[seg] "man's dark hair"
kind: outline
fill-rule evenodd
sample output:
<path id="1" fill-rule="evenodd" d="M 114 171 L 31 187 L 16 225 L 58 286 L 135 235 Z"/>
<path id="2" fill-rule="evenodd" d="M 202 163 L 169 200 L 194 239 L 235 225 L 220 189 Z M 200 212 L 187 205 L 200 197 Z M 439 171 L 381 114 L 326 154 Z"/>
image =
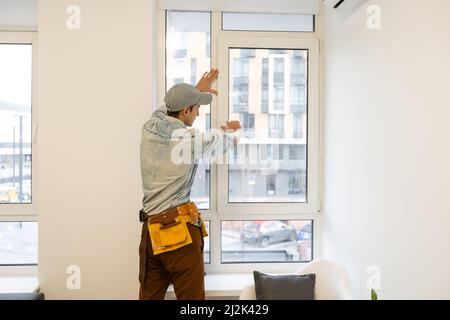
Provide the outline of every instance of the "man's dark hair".
<path id="1" fill-rule="evenodd" d="M 173 111 L 175 112 L 167 111 L 167 115 L 175 118 L 178 118 L 179 115 L 182 110 L 178 110 L 180 111 Z M 195 105 L 191 105 L 193 106 L 189 106 L 190 111 L 192 112 L 193 109 Z"/>

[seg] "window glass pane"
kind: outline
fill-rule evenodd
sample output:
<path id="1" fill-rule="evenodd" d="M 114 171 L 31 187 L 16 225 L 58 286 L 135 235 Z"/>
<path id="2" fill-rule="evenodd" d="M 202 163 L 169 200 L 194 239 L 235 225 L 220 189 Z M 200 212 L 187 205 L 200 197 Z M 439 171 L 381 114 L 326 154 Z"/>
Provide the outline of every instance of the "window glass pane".
<path id="1" fill-rule="evenodd" d="M 31 203 L 31 163 L 32 159 L 31 148 L 31 96 L 32 74 L 32 45 L 0 44 L 0 203 Z"/>
<path id="2" fill-rule="evenodd" d="M 307 142 L 306 138 L 307 100 L 307 50 L 229 48 L 229 87 L 231 91 L 229 101 L 229 120 L 240 120 L 243 134 L 234 152 L 229 154 L 229 202 L 307 202 L 307 196 Z M 246 53 L 243 59 L 243 49 Z"/>
<path id="3" fill-rule="evenodd" d="M 296 113 L 298 114 L 293 114 L 293 134 L 294 138 L 303 138 L 303 115 L 300 113 Z"/>
<path id="4" fill-rule="evenodd" d="M 225 30 L 259 31 L 285 31 L 308 32 L 314 32 L 314 15 L 284 14 L 272 14 L 250 13 L 223 13 L 222 18 L 223 22 L 222 29 Z"/>
<path id="5" fill-rule="evenodd" d="M 202 12 L 166 11 L 166 91 L 176 84 L 181 83 L 187 83 L 195 85 L 204 73 L 210 70 L 210 12 Z M 199 165 L 191 192 L 191 198 L 197 204 L 200 209 L 210 209 L 210 166 L 204 163 Z M 205 131 L 210 129 L 210 106 L 201 106 L 199 114 L 195 121 L 193 126 L 201 131 Z"/>
<path id="6" fill-rule="evenodd" d="M 37 222 L 0 222 L 0 265 L 25 264 L 37 264 L 38 259 L 37 256 Z"/>
<path id="7" fill-rule="evenodd" d="M 204 257 L 204 263 L 206 264 L 210 264 L 211 262 L 210 245 L 210 241 L 211 237 L 209 236 L 203 238 L 204 242 L 204 247 L 203 251 Z M 204 221 L 207 232 L 210 234 L 210 221 Z"/>
<path id="8" fill-rule="evenodd" d="M 274 220 L 255 220 L 253 221 L 222 221 L 221 224 L 222 251 L 221 256 L 222 263 L 229 263 L 270 262 L 307 262 L 312 260 L 313 220 L 287 220 L 282 221 Z"/>

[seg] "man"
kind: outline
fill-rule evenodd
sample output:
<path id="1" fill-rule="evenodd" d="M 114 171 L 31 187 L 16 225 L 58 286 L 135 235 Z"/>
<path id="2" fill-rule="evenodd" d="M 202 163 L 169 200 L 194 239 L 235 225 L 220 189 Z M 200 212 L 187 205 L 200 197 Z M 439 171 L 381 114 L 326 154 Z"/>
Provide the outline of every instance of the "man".
<path id="1" fill-rule="evenodd" d="M 145 221 L 142 228 L 140 248 L 140 270 L 139 279 L 140 285 L 139 300 L 163 300 L 169 284 L 173 284 L 177 299 L 201 300 L 205 298 L 204 287 L 203 236 L 207 236 L 201 217 L 194 203 L 190 202 L 190 193 L 197 168 L 199 158 L 212 152 L 216 155 L 225 153 L 237 140 L 230 131 L 235 131 L 240 128 L 239 122 L 231 121 L 221 128 L 226 132 L 206 133 L 190 128 L 199 114 L 200 105 L 206 105 L 211 103 L 213 93 L 217 95 L 217 91 L 211 89 L 211 84 L 218 76 L 218 69 L 213 69 L 201 78 L 196 87 L 186 84 L 179 84 L 172 87 L 167 93 L 164 100 L 165 104 L 153 113 L 149 121 L 144 124 L 141 143 L 141 170 L 144 195 L 140 221 Z"/>

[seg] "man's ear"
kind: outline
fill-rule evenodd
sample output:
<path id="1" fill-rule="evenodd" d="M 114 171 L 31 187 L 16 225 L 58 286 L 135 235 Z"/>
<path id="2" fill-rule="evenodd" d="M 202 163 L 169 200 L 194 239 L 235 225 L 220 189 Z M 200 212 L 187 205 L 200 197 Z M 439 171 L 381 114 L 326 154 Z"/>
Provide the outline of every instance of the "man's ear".
<path id="1" fill-rule="evenodd" d="M 183 107 L 183 113 L 184 115 L 188 115 L 189 111 L 189 107 L 187 106 L 185 107 Z"/>

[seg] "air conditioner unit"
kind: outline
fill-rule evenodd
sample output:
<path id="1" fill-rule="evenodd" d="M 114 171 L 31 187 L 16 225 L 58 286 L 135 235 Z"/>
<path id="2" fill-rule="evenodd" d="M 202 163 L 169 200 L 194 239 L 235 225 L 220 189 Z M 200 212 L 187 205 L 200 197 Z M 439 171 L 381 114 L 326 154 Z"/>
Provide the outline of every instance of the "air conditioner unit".
<path id="1" fill-rule="evenodd" d="M 323 1 L 325 7 L 331 8 L 346 13 L 350 13 L 354 11 L 361 5 L 365 2 L 367 2 L 367 0 L 322 0 L 322 3 Z"/>

